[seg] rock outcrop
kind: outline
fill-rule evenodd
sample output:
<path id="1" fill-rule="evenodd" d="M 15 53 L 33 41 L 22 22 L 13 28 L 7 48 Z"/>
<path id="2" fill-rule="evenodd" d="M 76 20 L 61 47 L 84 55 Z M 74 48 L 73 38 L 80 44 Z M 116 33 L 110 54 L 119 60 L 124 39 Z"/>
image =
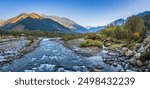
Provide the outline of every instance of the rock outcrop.
<path id="1" fill-rule="evenodd" d="M 148 37 L 141 43 L 139 48 L 137 49 L 133 49 L 136 50 L 134 54 L 131 58 L 130 60 L 129 58 L 129 62 L 132 66 L 136 66 L 140 68 L 142 72 L 143 71 L 146 71 L 144 72 L 149 71 L 150 71 L 150 66 L 149 68 L 150 64 L 150 36 Z M 127 48 L 123 48 L 122 52 L 123 51 L 125 53 L 129 50 Z"/>

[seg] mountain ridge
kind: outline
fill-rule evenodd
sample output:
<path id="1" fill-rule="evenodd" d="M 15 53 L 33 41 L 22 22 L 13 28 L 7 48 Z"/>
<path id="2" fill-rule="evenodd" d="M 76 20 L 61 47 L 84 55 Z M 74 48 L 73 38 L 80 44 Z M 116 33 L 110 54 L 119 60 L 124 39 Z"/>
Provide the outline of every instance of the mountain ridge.
<path id="1" fill-rule="evenodd" d="M 1 28 L 5 30 L 16 30 L 13 28 L 18 28 L 17 31 L 19 30 L 19 26 L 20 28 L 21 26 L 20 31 L 27 30 L 37 30 L 48 31 L 57 32 L 61 32 L 72 33 L 72 31 L 56 22 L 50 19 L 43 18 L 41 15 L 34 13 L 29 14 L 23 13 L 24 14 L 19 14 L 18 16 L 8 19 L 2 26 Z"/>
<path id="2" fill-rule="evenodd" d="M 80 33 L 84 33 L 88 31 L 87 29 L 73 21 L 74 20 L 71 20 L 65 17 L 51 16 L 44 15 L 33 13 L 28 13 L 30 14 L 24 13 L 22 13 L 17 16 L 9 19 L 4 22 L 1 26 L 2 29 L 6 30 L 10 30 L 21 27 L 21 32 L 23 29 L 22 27 L 24 27 L 24 29 L 32 30 L 37 30 L 50 31 L 54 31 L 58 32 L 57 31 L 61 32 L 62 29 L 62 32 Z M 29 23 L 31 24 L 26 24 Z"/>
<path id="3" fill-rule="evenodd" d="M 52 19 L 53 20 L 66 27 L 72 30 L 76 30 L 75 31 L 83 33 L 83 32 L 87 32 L 88 30 L 84 27 L 80 25 L 74 21 L 69 19 L 65 17 L 53 16 L 51 16 L 43 15 L 43 17 Z"/>

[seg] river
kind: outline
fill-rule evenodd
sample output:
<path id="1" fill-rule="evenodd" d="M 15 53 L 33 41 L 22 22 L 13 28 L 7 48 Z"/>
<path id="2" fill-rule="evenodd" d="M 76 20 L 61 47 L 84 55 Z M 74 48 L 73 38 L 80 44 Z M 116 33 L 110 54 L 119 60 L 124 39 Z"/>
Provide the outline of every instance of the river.
<path id="1" fill-rule="evenodd" d="M 101 55 L 100 54 L 95 56 L 89 57 L 83 57 L 77 54 L 71 50 L 67 48 L 58 42 L 54 41 L 50 41 L 49 39 L 44 39 L 40 42 L 39 47 L 38 47 L 33 51 L 32 52 L 27 54 L 23 57 L 19 59 L 17 59 L 11 62 L 0 67 L 0 71 L 7 72 L 90 72 L 97 68 L 98 67 L 100 67 L 99 70 L 106 72 L 112 72 L 117 71 L 123 68 L 121 66 L 115 67 L 108 64 L 105 64 Z"/>

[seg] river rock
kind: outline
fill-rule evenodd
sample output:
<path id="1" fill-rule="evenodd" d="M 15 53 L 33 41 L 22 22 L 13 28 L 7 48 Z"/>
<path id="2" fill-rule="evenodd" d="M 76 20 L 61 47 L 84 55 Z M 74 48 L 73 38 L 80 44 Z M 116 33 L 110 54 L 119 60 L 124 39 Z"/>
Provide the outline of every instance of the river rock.
<path id="1" fill-rule="evenodd" d="M 142 45 L 138 43 L 133 47 L 134 51 L 137 51 L 141 46 Z"/>
<path id="2" fill-rule="evenodd" d="M 131 70 L 130 70 L 126 70 L 126 72 L 135 72 Z"/>
<path id="3" fill-rule="evenodd" d="M 137 60 L 136 62 L 137 66 L 141 67 L 142 65 L 143 67 L 143 62 L 141 60 Z"/>
<path id="4" fill-rule="evenodd" d="M 145 69 L 145 72 L 149 72 L 149 69 Z"/>
<path id="5" fill-rule="evenodd" d="M 123 69 L 119 69 L 118 72 L 125 72 L 125 70 Z"/>
<path id="6" fill-rule="evenodd" d="M 103 62 L 107 62 L 107 59 L 103 59 Z"/>
<path id="7" fill-rule="evenodd" d="M 113 61 L 109 61 L 108 64 L 111 65 L 113 64 Z"/>
<path id="8" fill-rule="evenodd" d="M 150 60 L 146 60 L 145 63 L 147 65 L 149 65 L 150 64 Z"/>
<path id="9" fill-rule="evenodd" d="M 116 67 L 117 67 L 117 63 L 113 63 L 113 66 Z"/>
<path id="10" fill-rule="evenodd" d="M 141 55 L 141 53 L 136 53 L 134 56 L 135 59 L 138 60 L 140 59 Z"/>
<path id="11" fill-rule="evenodd" d="M 144 66 L 140 67 L 141 72 L 142 71 L 146 71 L 144 70 L 148 67 L 145 66 Z"/>
<path id="12" fill-rule="evenodd" d="M 131 65 L 136 65 L 136 59 L 135 58 L 129 59 L 128 63 L 129 62 Z"/>
<path id="13" fill-rule="evenodd" d="M 130 57 L 134 55 L 134 52 L 130 50 L 129 49 L 126 53 L 125 51 L 125 55 L 128 57 Z"/>
<path id="14" fill-rule="evenodd" d="M 98 68 L 96 69 L 103 69 L 104 67 L 100 65 L 96 67 Z"/>
<path id="15" fill-rule="evenodd" d="M 149 45 L 150 47 L 150 36 L 148 36 L 143 42 L 144 45 Z"/>
<path id="16" fill-rule="evenodd" d="M 127 47 L 123 47 L 122 50 L 123 53 L 126 53 L 129 49 Z"/>
<path id="17" fill-rule="evenodd" d="M 103 72 L 103 70 L 97 69 L 93 69 L 93 72 Z"/>

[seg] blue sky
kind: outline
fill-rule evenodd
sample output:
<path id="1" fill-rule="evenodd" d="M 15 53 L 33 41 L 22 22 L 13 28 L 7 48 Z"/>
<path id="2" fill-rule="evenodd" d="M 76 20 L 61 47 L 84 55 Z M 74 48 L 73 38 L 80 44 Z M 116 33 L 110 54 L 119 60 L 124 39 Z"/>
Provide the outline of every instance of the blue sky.
<path id="1" fill-rule="evenodd" d="M 67 17 L 71 19 L 84 26 L 99 26 L 104 25 L 110 22 L 119 18 L 125 18 L 131 15 L 136 14 L 140 12 L 146 11 L 150 11 L 150 0 L 0 0 L 0 19 L 7 19 L 15 16 L 21 13 L 25 13 L 23 12 L 29 13 L 33 13 L 31 12 L 42 14 L 51 15 L 55 15 L 63 17 Z"/>

